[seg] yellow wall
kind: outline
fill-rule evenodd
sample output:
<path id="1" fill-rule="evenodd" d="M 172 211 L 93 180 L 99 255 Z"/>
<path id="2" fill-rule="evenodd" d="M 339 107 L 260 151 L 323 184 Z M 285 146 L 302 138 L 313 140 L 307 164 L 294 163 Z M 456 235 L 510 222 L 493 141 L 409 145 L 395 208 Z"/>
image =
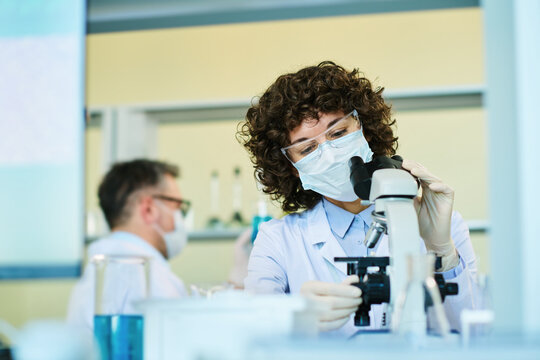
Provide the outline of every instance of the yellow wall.
<path id="1" fill-rule="evenodd" d="M 99 185 L 100 177 L 102 170 L 102 142 L 101 129 L 98 127 L 91 127 L 86 130 L 86 137 L 85 135 L 86 147 L 85 159 L 86 165 L 85 170 L 87 175 L 85 187 L 86 193 L 86 205 L 87 209 L 99 209 L 99 203 L 97 195 L 97 189 Z"/>
<path id="2" fill-rule="evenodd" d="M 88 37 L 88 104 L 92 106 L 129 103 L 250 97 L 260 93 L 281 73 L 329 59 L 334 60 L 348 67 L 359 67 L 369 77 L 390 88 L 404 88 L 422 86 L 474 84 L 483 83 L 483 54 L 481 12 L 478 8 L 452 10 L 398 13 L 274 22 L 254 23 L 93 35 Z"/>
<path id="3" fill-rule="evenodd" d="M 480 9 L 465 9 L 242 24 L 91 35 L 87 43 L 87 102 L 90 107 L 112 105 L 248 98 L 262 93 L 279 74 L 330 59 L 350 68 L 357 67 L 378 84 L 390 89 L 432 86 L 445 86 L 483 83 L 482 15 Z M 399 153 L 423 163 L 456 189 L 456 207 L 469 219 L 486 218 L 486 172 L 484 115 L 480 109 L 460 109 L 449 111 L 407 112 L 395 115 L 398 121 L 397 133 L 401 139 Z M 233 137 L 238 118 L 217 123 L 161 125 L 158 132 L 158 153 L 160 158 L 176 162 L 181 166 L 183 174 L 180 184 L 186 196 L 195 201 L 196 225 L 202 226 L 207 216 L 209 170 L 218 169 L 222 175 L 223 213 L 230 214 L 230 190 L 233 166 L 241 166 L 245 192 L 244 215 L 249 215 L 253 210 L 252 204 L 257 197 L 247 157 Z M 0 284 L 0 317 L 19 325 L 32 318 L 53 316 L 60 317 L 64 314 L 72 281 L 10 282 Z M 172 262 L 172 267 L 187 283 L 212 284 L 225 280 L 232 262 L 232 242 L 225 240 L 191 242 L 180 257 Z M 87 202 L 90 209 L 97 208 L 95 193 L 101 175 L 101 138 L 99 129 L 92 129 L 88 131 L 87 178 Z M 486 259 L 487 240 L 485 236 L 475 236 L 473 243 Z M 482 269 L 489 269 L 485 261 Z"/>
<path id="4" fill-rule="evenodd" d="M 465 219 L 485 219 L 487 215 L 487 172 L 486 135 L 483 109 L 457 109 L 453 110 L 426 111 L 410 113 L 406 112 L 397 115 L 397 133 L 399 137 L 399 145 L 398 152 L 404 157 L 416 160 L 453 187 L 455 191 L 455 209 L 461 212 Z"/>
<path id="5" fill-rule="evenodd" d="M 13 325 L 19 327 L 31 319 L 44 318 L 63 318 L 67 310 L 67 305 L 71 289 L 74 284 L 74 280 L 32 280 L 30 281 L 8 281 L 0 283 L 0 318 L 7 321 Z"/>

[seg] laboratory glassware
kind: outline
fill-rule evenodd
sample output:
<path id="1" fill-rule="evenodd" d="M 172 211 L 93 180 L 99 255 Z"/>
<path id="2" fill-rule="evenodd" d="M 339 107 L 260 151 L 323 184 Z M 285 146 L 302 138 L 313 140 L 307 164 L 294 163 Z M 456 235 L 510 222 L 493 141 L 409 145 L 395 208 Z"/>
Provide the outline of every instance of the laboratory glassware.
<path id="1" fill-rule="evenodd" d="M 214 229 L 220 229 L 224 227 L 223 223 L 218 215 L 220 214 L 219 207 L 219 186 L 220 188 L 219 179 L 219 175 L 217 171 L 213 171 L 211 175 L 210 184 L 210 217 L 207 223 L 207 228 Z"/>
<path id="2" fill-rule="evenodd" d="M 244 227 L 246 224 L 241 212 L 242 208 L 242 187 L 240 175 L 241 172 L 240 167 L 234 167 L 234 175 L 232 191 L 232 208 L 233 212 L 229 226 L 234 227 Z"/>
<path id="3" fill-rule="evenodd" d="M 135 307 L 134 302 L 147 299 L 149 291 L 149 259 L 142 256 L 116 256 L 96 255 L 91 260 L 95 270 L 95 301 L 94 334 L 98 343 L 102 360 L 143 360 L 143 316 Z"/>

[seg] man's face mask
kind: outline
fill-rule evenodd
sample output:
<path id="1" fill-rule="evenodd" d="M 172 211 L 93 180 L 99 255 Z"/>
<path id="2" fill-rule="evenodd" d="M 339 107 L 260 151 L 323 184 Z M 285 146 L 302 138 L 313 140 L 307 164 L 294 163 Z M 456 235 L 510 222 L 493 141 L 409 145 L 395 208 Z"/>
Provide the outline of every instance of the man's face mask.
<path id="1" fill-rule="evenodd" d="M 312 190 L 322 195 L 336 200 L 349 202 L 358 199 L 350 180 L 350 170 L 348 164 L 350 157 L 359 156 L 366 162 L 370 162 L 373 154 L 364 136 L 355 110 L 338 121 L 324 132 L 316 137 L 312 138 L 282 149 L 284 153 L 298 171 L 304 190 Z M 317 137 L 325 136 L 327 140 L 321 144 L 317 143 Z"/>
<path id="2" fill-rule="evenodd" d="M 174 219 L 174 228 L 172 231 L 168 232 L 163 231 L 163 230 L 159 224 L 155 223 L 154 226 L 156 230 L 163 238 L 166 246 L 167 252 L 167 258 L 171 259 L 180 254 L 183 249 L 187 243 L 188 239 L 187 232 L 184 222 L 183 216 L 181 210 L 171 210 L 163 204 L 160 208 L 165 211 L 171 213 Z"/>

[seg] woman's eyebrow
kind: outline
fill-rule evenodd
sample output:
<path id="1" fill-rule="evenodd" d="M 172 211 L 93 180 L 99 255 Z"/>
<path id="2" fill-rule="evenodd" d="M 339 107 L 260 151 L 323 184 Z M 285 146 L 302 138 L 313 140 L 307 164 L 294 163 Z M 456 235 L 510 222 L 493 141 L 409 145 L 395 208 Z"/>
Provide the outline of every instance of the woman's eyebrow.
<path id="1" fill-rule="evenodd" d="M 334 125 L 337 122 L 342 119 L 343 119 L 343 115 L 342 117 L 337 118 L 331 121 L 327 124 L 327 129 Z"/>
<path id="2" fill-rule="evenodd" d="M 336 123 L 340 120 L 343 119 L 343 116 L 342 116 L 330 121 L 327 125 L 327 129 L 334 125 Z M 300 142 L 310 139 L 311 139 L 314 137 L 310 138 L 303 137 L 298 139 L 297 139 L 293 142 L 290 144 L 293 145 Z M 318 137 L 320 135 L 319 133 Z"/>
<path id="3" fill-rule="evenodd" d="M 311 138 L 302 137 L 302 138 L 297 139 L 293 142 L 290 144 L 293 145 L 297 143 L 299 143 L 306 140 L 311 139 Z"/>

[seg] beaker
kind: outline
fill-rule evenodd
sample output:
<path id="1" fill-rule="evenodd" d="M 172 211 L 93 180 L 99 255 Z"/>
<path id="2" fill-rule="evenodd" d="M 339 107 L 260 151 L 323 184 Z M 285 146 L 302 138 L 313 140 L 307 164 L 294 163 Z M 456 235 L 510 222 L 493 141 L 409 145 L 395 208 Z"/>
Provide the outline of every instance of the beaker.
<path id="1" fill-rule="evenodd" d="M 147 299 L 149 291 L 149 259 L 141 256 L 116 256 L 96 255 L 91 260 L 95 269 L 95 296 L 94 333 L 99 345 L 102 360 L 137 360 L 143 358 L 143 317 L 141 312 L 135 309 L 134 302 Z"/>

